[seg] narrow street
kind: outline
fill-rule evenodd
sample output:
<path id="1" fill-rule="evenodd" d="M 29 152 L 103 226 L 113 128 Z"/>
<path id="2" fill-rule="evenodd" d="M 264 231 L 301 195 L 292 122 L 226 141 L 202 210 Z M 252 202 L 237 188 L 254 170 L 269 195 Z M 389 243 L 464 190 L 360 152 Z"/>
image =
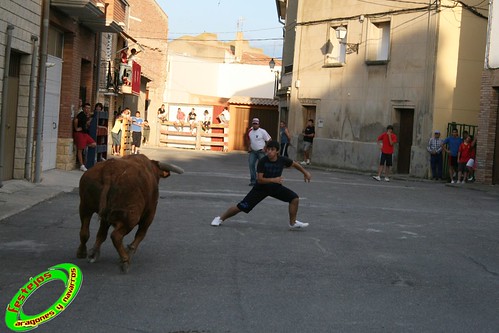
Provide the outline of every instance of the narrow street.
<path id="1" fill-rule="evenodd" d="M 185 169 L 185 173 L 160 181 L 160 199 L 155 220 L 133 259 L 129 274 L 120 273 L 117 254 L 109 238 L 103 245 L 100 260 L 93 264 L 75 258 L 79 241 L 78 192 L 66 193 L 0 222 L 0 303 L 5 307 L 20 288 L 32 277 L 54 265 L 68 262 L 79 266 L 83 274 L 82 287 L 75 299 L 60 315 L 38 327 L 35 332 L 228 332 L 237 333 L 272 332 L 496 332 L 499 325 L 499 197 L 483 192 L 436 182 L 396 180 L 389 182 L 376 182 L 368 175 L 311 169 L 312 183 L 304 183 L 302 174 L 295 170 L 284 170 L 285 184 L 300 195 L 299 220 L 311 225 L 302 231 L 288 231 L 287 204 L 268 197 L 249 214 L 240 213 L 219 227 L 210 227 L 211 220 L 244 197 L 250 188 L 247 156 L 243 153 L 217 153 L 147 148 L 142 151 L 151 158 L 175 163 Z M 64 288 L 61 282 L 44 285 L 26 301 L 23 311 L 28 314 L 36 314 L 48 308 L 60 295 Z M 94 216 L 89 247 L 95 239 L 97 220 Z M 0 331 L 9 331 L 2 320 Z M 127 238 L 127 244 L 133 236 L 133 232 Z"/>

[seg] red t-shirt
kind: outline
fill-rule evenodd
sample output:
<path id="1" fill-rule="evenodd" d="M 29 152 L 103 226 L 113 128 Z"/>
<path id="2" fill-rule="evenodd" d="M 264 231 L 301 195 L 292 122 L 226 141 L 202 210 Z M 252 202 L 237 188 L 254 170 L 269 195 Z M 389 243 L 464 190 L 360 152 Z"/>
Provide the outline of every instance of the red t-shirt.
<path id="1" fill-rule="evenodd" d="M 472 149 L 471 144 L 467 144 L 464 142 L 460 145 L 459 149 L 460 157 L 458 161 L 458 163 L 466 163 L 468 162 L 470 158 L 472 158 L 473 153 Z"/>
<path id="2" fill-rule="evenodd" d="M 377 140 L 378 141 L 382 141 L 382 147 L 381 149 L 382 153 L 389 154 L 393 154 L 394 150 L 394 145 L 397 141 L 397 138 L 395 134 L 391 133 L 392 145 L 390 145 L 388 134 L 385 132 L 379 136 Z"/>

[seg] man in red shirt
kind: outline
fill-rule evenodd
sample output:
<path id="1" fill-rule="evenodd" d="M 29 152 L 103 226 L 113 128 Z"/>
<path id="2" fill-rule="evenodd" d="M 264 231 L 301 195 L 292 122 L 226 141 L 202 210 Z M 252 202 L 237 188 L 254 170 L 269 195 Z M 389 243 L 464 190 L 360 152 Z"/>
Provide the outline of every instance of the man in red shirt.
<path id="1" fill-rule="evenodd" d="M 387 131 L 381 134 L 377 139 L 378 144 L 380 144 L 381 154 L 380 160 L 380 164 L 378 168 L 378 172 L 377 176 L 373 176 L 374 180 L 380 181 L 382 172 L 383 172 L 385 176 L 384 180 L 388 182 L 389 180 L 390 169 L 393 163 L 392 157 L 394 150 L 394 145 L 397 141 L 397 137 L 393 132 L 393 128 L 392 124 L 387 126 Z"/>
<path id="2" fill-rule="evenodd" d="M 473 157 L 473 150 L 472 148 L 474 144 L 472 141 L 473 140 L 471 136 L 467 136 L 463 143 L 459 146 L 458 155 L 458 176 L 457 183 L 463 183 L 467 180 L 468 172 L 467 164 L 469 160 Z M 464 178 L 462 177 L 464 172 Z"/>

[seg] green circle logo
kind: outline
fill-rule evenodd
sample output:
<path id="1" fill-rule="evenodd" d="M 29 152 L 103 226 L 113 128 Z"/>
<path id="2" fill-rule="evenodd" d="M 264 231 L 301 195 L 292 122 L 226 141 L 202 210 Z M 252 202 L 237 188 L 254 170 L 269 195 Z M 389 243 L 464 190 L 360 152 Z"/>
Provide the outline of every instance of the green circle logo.
<path id="1" fill-rule="evenodd" d="M 48 270 L 39 274 L 32 278 L 23 286 L 19 290 L 7 306 L 5 317 L 5 322 L 8 328 L 14 331 L 19 332 L 29 331 L 54 318 L 62 312 L 75 298 L 81 286 L 83 278 L 82 273 L 79 267 L 70 263 L 63 263 L 49 268 Z M 54 304 L 44 311 L 35 315 L 26 315 L 23 311 L 23 306 L 31 295 L 42 286 L 47 283 L 56 280 L 61 280 L 65 286 L 64 292 Z"/>

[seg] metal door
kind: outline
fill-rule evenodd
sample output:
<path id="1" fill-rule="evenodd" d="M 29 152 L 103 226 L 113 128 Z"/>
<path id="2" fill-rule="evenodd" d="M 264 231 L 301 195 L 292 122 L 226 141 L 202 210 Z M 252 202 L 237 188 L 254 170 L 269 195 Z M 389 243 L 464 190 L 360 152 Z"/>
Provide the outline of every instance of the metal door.
<path id="1" fill-rule="evenodd" d="M 56 168 L 58 130 L 60 105 L 62 71 L 62 59 L 49 55 L 48 54 L 47 63 L 47 68 L 45 102 L 43 132 L 43 155 L 42 170 L 44 171 Z"/>

